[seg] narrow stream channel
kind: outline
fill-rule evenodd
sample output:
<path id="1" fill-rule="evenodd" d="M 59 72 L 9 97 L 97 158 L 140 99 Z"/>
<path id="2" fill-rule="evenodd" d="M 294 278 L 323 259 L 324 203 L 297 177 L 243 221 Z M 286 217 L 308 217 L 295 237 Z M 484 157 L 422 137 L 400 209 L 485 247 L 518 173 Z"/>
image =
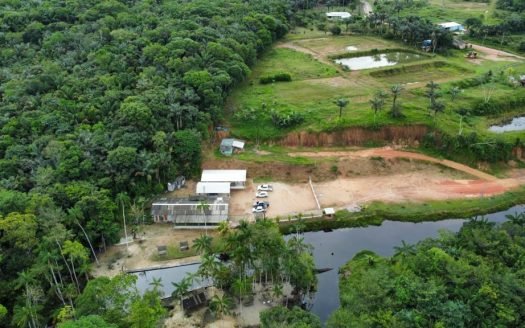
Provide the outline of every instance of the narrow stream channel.
<path id="1" fill-rule="evenodd" d="M 314 248 L 314 257 L 317 268 L 333 268 L 333 270 L 318 275 L 318 284 L 311 311 L 319 316 L 324 323 L 330 315 L 339 306 L 338 271 L 339 267 L 345 264 L 358 252 L 365 249 L 373 251 L 382 256 L 392 256 L 394 247 L 400 245 L 402 240 L 412 244 L 429 237 L 436 237 L 440 230 L 458 231 L 465 220 L 461 219 L 448 219 L 443 221 L 415 223 L 391 221 L 386 221 L 380 226 L 374 226 L 359 228 L 350 228 L 340 229 L 325 233 L 321 231 L 304 233 L 305 242 L 311 244 Z M 197 271 L 199 264 L 188 265 L 137 273 L 137 288 L 142 292 L 151 287 L 149 283 L 155 278 L 161 278 L 165 295 L 169 296 L 174 289 L 171 282 L 178 282 L 188 273 L 193 273 Z M 518 205 L 507 210 L 484 216 L 490 221 L 499 223 L 505 221 L 505 215 L 525 211 L 525 205 Z"/>
<path id="2" fill-rule="evenodd" d="M 310 232 L 303 234 L 305 241 L 314 247 L 314 257 L 317 268 L 333 268 L 334 270 L 318 275 L 318 285 L 311 311 L 319 316 L 324 323 L 329 316 L 339 305 L 339 285 L 338 268 L 348 262 L 356 253 L 366 249 L 383 256 L 392 256 L 394 252 L 394 247 L 400 245 L 402 240 L 412 244 L 429 237 L 434 237 L 438 235 L 439 231 L 444 229 L 456 232 L 460 229 L 465 220 L 461 219 L 449 219 L 435 222 L 410 223 L 406 222 L 386 221 L 380 226 L 374 226 L 359 228 L 338 229 L 327 233 L 321 231 L 317 232 Z M 505 215 L 525 211 L 525 205 L 519 205 L 507 210 L 484 216 L 491 222 L 502 222 L 506 220 Z"/>

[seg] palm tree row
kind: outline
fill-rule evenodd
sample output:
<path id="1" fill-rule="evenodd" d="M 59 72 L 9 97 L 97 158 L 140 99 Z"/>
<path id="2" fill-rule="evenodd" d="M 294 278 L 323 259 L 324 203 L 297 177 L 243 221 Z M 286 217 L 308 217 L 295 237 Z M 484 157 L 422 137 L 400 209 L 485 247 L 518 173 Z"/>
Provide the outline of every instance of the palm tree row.
<path id="1" fill-rule="evenodd" d="M 283 297 L 283 286 L 289 284 L 295 290 L 294 294 L 300 297 L 312 290 L 316 283 L 313 258 L 311 254 L 311 247 L 305 244 L 299 234 L 294 235 L 286 242 L 280 233 L 276 224 L 271 221 L 264 220 L 253 224 L 242 222 L 236 230 L 221 228 L 219 240 L 215 248 L 211 248 L 212 238 L 208 236 L 202 236 L 194 241 L 194 246 L 201 255 L 201 264 L 196 274 L 198 278 L 212 282 L 214 286 L 223 291 L 225 296 L 214 298 L 210 305 L 218 316 L 227 313 L 225 307 L 229 305 L 229 297 L 236 297 L 241 312 L 243 303 L 251 298 L 252 291 L 257 284 L 266 285 L 271 285 L 273 295 L 278 298 Z M 187 277 L 180 282 L 174 284 L 175 289 L 173 296 L 181 300 L 188 291 L 191 285 L 191 279 Z M 218 260 L 218 253 L 228 253 L 231 260 L 225 263 Z"/>

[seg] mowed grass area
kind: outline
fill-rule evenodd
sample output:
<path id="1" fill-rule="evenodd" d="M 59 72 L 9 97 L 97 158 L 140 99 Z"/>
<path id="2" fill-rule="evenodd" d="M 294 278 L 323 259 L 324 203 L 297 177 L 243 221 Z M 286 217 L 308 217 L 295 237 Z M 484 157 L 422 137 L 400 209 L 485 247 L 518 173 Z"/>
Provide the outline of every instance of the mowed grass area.
<path id="1" fill-rule="evenodd" d="M 287 72 L 292 76 L 292 80 L 299 80 L 316 78 L 329 77 L 337 75 L 337 68 L 321 63 L 310 55 L 289 49 L 281 48 L 275 48 L 268 51 L 255 67 L 251 78 L 254 83 L 262 76 L 272 75 L 283 72 Z"/>
<path id="2" fill-rule="evenodd" d="M 389 69 L 385 69 L 370 73 L 371 76 L 383 82 L 392 84 L 401 83 L 416 83 L 425 82 L 431 80 L 439 80 L 447 78 L 451 76 L 458 76 L 463 74 L 468 75 L 472 74 L 472 70 L 442 61 L 436 61 L 426 64 L 402 65 L 402 66 Z"/>
<path id="3" fill-rule="evenodd" d="M 311 56 L 294 50 L 277 48 L 266 55 L 255 69 L 250 79 L 233 93 L 227 105 L 230 113 L 247 108 L 262 109 L 262 104 L 266 104 L 266 109 L 281 112 L 298 112 L 304 116 L 304 122 L 296 126 L 284 129 L 276 127 L 272 122 L 269 113 L 262 113 L 261 118 L 255 122 L 240 121 L 230 117 L 233 135 L 253 140 L 258 136 L 262 139 L 276 139 L 282 137 L 291 131 L 308 131 L 312 132 L 327 131 L 353 126 L 372 127 L 379 125 L 397 125 L 426 124 L 456 135 L 459 129 L 460 116 L 456 111 L 462 108 L 470 109 L 474 104 L 488 98 L 499 101 L 518 96 L 525 96 L 525 88 L 514 88 L 507 84 L 507 76 L 499 72 L 506 72 L 510 66 L 516 73 L 525 74 L 525 63 L 483 60 L 474 62 L 465 58 L 465 53 L 461 51 L 452 51 L 450 56 L 425 57 L 420 61 L 405 65 L 398 65 L 368 70 L 345 72 L 333 64 L 322 63 Z M 368 46 L 379 45 L 401 48 L 400 44 L 386 41 L 372 36 L 350 36 L 336 37 L 329 36 L 319 39 L 301 40 L 300 44 L 311 52 L 315 51 L 322 52 L 323 47 L 338 49 L 347 44 L 359 44 Z M 387 99 L 383 110 L 377 116 L 375 122 L 369 101 L 375 92 L 382 90 L 389 93 L 390 87 L 396 83 L 403 84 L 405 89 L 399 98 L 404 110 L 405 117 L 401 119 L 393 119 L 388 114 L 392 101 L 392 97 Z M 492 117 L 470 117 L 463 120 L 463 134 L 473 132 L 491 137 L 515 140 L 517 133 L 497 135 L 487 130 L 489 125 L 500 119 Z M 468 87 L 453 101 L 449 92 L 455 82 L 470 78 L 479 77 L 491 70 L 497 82 L 488 85 Z M 445 103 L 445 112 L 434 116 L 429 113 L 425 86 L 432 79 L 440 84 L 442 96 L 440 100 Z M 293 82 L 285 82 L 262 85 L 258 82 L 258 77 L 279 70 L 284 70 L 291 73 L 294 78 Z M 342 97 L 349 99 L 349 105 L 344 109 L 341 119 L 335 100 Z M 517 115 L 525 113 L 525 109 L 517 108 L 511 111 Z M 324 62 L 329 62 L 328 54 L 322 57 Z"/>

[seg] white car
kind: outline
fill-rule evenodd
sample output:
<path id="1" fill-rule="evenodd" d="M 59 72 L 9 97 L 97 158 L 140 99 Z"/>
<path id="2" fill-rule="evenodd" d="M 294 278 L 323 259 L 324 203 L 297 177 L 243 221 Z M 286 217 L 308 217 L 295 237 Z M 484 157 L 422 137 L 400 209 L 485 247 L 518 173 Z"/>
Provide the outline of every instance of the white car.
<path id="1" fill-rule="evenodd" d="M 264 185 L 260 185 L 257 187 L 257 191 L 273 191 L 273 189 L 272 185 L 266 184 L 262 184 Z"/>
<path id="2" fill-rule="evenodd" d="M 264 198 L 268 197 L 268 192 L 266 191 L 258 191 L 256 194 L 256 198 Z"/>
<path id="3" fill-rule="evenodd" d="M 258 207 L 255 207 L 252 209 L 252 213 L 263 213 L 267 210 L 262 206 L 257 206 Z"/>

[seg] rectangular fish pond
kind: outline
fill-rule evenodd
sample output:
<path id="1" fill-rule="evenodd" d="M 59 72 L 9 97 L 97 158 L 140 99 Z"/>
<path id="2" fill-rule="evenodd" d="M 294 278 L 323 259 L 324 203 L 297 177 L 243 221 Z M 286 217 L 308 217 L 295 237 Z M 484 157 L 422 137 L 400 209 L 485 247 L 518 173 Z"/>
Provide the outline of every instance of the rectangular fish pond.
<path id="1" fill-rule="evenodd" d="M 342 65 L 352 70 L 360 70 L 383 67 L 396 65 L 397 64 L 404 64 L 420 60 L 424 57 L 423 55 L 410 52 L 397 51 L 393 52 L 379 53 L 375 54 L 362 56 L 346 58 L 335 59 L 335 63 Z"/>

